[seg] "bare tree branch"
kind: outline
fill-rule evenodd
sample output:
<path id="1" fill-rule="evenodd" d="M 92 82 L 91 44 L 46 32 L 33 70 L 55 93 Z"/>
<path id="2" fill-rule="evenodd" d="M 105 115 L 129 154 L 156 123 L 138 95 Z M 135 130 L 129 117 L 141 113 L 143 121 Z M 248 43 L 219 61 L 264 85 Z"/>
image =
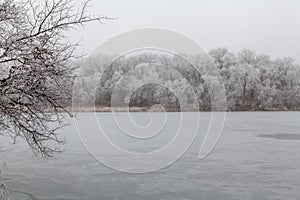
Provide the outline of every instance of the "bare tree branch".
<path id="1" fill-rule="evenodd" d="M 73 116 L 67 109 L 70 104 L 72 84 L 73 77 L 72 72 L 73 68 L 68 66 L 70 59 L 76 57 L 75 52 L 77 45 L 66 42 L 65 37 L 65 32 L 78 26 L 97 21 L 97 23 L 109 18 L 105 16 L 94 16 L 86 14 L 89 1 L 85 1 L 81 8 L 76 12 L 73 0 L 47 0 L 41 1 L 29 0 L 26 2 L 17 2 L 13 0 L 0 0 L 0 73 L 6 70 L 6 74 L 0 76 L 0 134 L 5 134 L 10 136 L 15 139 L 20 137 L 26 140 L 33 152 L 48 157 L 59 151 L 59 145 L 65 142 L 57 132 L 58 129 L 66 125 L 66 112 L 69 116 Z"/>

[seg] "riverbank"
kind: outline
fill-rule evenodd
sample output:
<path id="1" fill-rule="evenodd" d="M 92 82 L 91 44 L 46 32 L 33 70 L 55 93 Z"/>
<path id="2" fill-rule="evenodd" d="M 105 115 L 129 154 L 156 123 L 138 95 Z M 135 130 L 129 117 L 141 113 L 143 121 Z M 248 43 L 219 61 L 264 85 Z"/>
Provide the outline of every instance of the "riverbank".
<path id="1" fill-rule="evenodd" d="M 73 112 L 122 112 L 166 112 L 181 112 L 181 110 L 177 108 L 170 108 L 164 109 L 164 108 L 160 106 L 154 105 L 155 106 L 147 107 L 129 107 L 129 109 L 126 107 L 114 107 L 114 108 L 107 106 L 97 106 L 71 107 L 67 109 Z M 245 109 L 227 110 L 227 112 L 274 112 L 295 111 L 300 111 L 300 107 L 296 107 L 290 109 L 286 107 L 277 107 L 272 108 L 256 109 L 251 109 L 249 110 Z M 200 109 L 200 111 L 205 112 L 211 112 L 210 108 L 206 108 L 204 109 Z"/>

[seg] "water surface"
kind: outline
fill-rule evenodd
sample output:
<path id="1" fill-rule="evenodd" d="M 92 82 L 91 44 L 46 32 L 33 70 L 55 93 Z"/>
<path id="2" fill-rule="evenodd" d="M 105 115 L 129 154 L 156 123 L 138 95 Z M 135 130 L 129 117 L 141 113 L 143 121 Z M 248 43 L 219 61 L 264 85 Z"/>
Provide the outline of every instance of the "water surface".
<path id="1" fill-rule="evenodd" d="M 190 149 L 174 164 L 156 172 L 138 175 L 119 172 L 106 167 L 91 156 L 82 145 L 75 131 L 74 124 L 61 131 L 67 135 L 67 142 L 65 146 L 65 152 L 51 159 L 47 160 L 35 157 L 22 142 L 14 146 L 10 146 L 6 140 L 1 138 L 2 142 L 10 151 L 1 154 L 1 161 L 7 161 L 7 167 L 4 171 L 8 188 L 32 194 L 36 199 L 47 200 L 146 200 L 154 199 L 171 200 L 202 200 L 263 199 L 277 200 L 300 199 L 300 133 L 299 112 L 238 112 L 236 113 L 228 113 L 222 136 L 213 152 L 205 160 L 199 160 L 197 156 L 202 137 L 198 136 Z M 170 113 L 169 119 L 171 120 L 164 129 L 166 135 L 149 143 L 145 141 L 141 143 L 133 142 L 120 134 L 122 133 L 112 124 L 110 113 L 97 113 L 98 120 L 103 120 L 106 129 L 113 132 L 111 136 L 118 145 L 133 151 L 147 152 L 159 147 L 170 139 L 176 127 L 178 117 L 176 113 Z M 86 124 L 94 114 L 82 113 L 77 117 Z M 136 113 L 135 117 L 146 123 L 148 119 L 145 113 Z M 207 121 L 203 120 L 201 126 L 206 127 Z M 16 199 L 22 199 L 21 194 L 17 194 Z M 203 113 L 204 119 L 208 113 Z"/>

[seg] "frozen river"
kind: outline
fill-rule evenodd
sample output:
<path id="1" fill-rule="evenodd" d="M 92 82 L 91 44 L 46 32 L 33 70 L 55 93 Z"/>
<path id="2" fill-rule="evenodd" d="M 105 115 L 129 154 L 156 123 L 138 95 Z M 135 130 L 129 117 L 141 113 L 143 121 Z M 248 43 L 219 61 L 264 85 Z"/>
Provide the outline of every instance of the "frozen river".
<path id="1" fill-rule="evenodd" d="M 225 125 L 220 140 L 211 154 L 203 160 L 197 158 L 202 136 L 196 138 L 190 149 L 176 162 L 168 167 L 155 172 L 143 174 L 129 174 L 110 169 L 93 158 L 84 148 L 75 130 L 74 122 L 72 121 L 70 126 L 61 131 L 66 134 L 67 143 L 64 147 L 65 152 L 49 160 L 35 157 L 24 144 L 20 143 L 14 146 L 9 146 L 6 140 L 1 138 L 1 142 L 8 151 L 0 155 L 0 161 L 7 163 L 4 174 L 8 188 L 33 195 L 31 197 L 20 193 L 12 192 L 16 199 L 31 199 L 54 200 L 197 200 L 221 200 L 244 199 L 296 200 L 300 199 L 300 112 L 237 112 L 227 114 Z M 171 122 L 166 123 L 163 131 L 167 131 L 166 136 L 159 141 L 138 144 L 118 135 L 118 129 L 111 123 L 111 113 L 98 113 L 97 117 L 104 125 L 108 132 L 112 132 L 111 137 L 122 147 L 134 151 L 151 151 L 166 142 L 173 133 L 178 113 L 169 113 L 167 119 Z M 88 113 L 78 114 L 79 123 L 88 123 L 94 114 Z M 135 117 L 142 123 L 148 120 L 146 113 L 134 113 Z M 204 116 L 209 114 L 203 112 Z M 206 126 L 204 120 L 202 125 Z M 161 114 L 157 113 L 156 118 Z"/>

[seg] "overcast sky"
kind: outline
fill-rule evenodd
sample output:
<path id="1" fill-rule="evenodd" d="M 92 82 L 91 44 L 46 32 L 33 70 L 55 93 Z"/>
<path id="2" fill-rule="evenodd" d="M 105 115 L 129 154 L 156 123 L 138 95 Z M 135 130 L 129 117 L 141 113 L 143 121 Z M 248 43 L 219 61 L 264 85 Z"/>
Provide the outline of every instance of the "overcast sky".
<path id="1" fill-rule="evenodd" d="M 139 28 L 149 27 L 170 29 L 181 33 L 188 36 L 208 49 L 220 47 L 226 47 L 231 51 L 236 52 L 244 48 L 249 48 L 261 53 L 269 55 L 273 58 L 293 57 L 300 63 L 300 0 L 184 0 L 93 0 L 90 10 L 91 13 L 107 15 L 118 19 L 106 22 L 106 24 L 100 24 L 94 23 L 76 31 L 71 33 L 71 40 L 76 41 L 81 40 L 82 47 L 79 49 L 87 53 L 92 51 L 103 42 L 113 36 L 123 32 Z M 75 0 L 80 4 L 82 0 Z"/>

